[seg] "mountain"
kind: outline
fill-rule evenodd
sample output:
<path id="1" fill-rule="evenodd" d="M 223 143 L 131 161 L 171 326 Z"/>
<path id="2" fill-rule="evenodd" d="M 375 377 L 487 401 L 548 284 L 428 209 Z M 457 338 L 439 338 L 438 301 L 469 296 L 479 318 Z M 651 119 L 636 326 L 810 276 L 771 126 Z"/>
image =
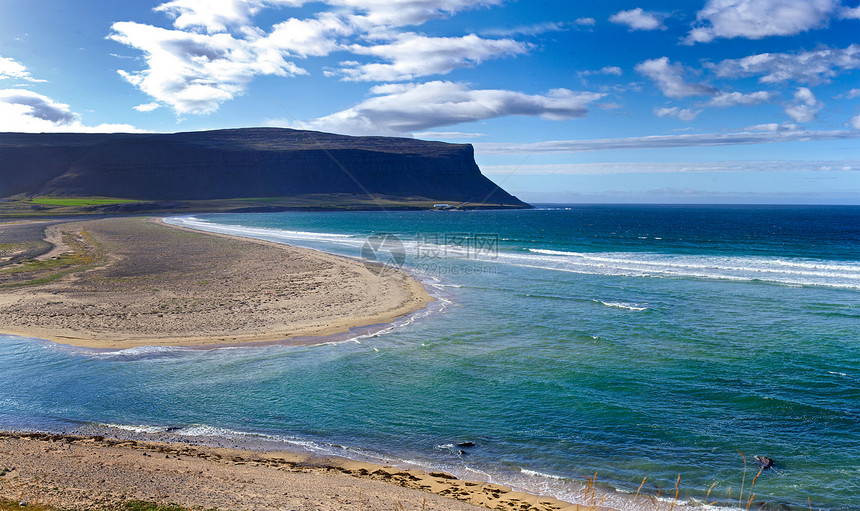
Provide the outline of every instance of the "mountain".
<path id="1" fill-rule="evenodd" d="M 0 197 L 21 196 L 108 197 L 155 201 L 282 197 L 315 194 L 349 194 L 463 203 L 493 204 L 510 207 L 529 207 L 483 176 L 475 162 L 472 145 L 386 137 L 355 137 L 308 131 L 277 128 L 246 128 L 169 134 L 36 134 L 0 133 Z"/>

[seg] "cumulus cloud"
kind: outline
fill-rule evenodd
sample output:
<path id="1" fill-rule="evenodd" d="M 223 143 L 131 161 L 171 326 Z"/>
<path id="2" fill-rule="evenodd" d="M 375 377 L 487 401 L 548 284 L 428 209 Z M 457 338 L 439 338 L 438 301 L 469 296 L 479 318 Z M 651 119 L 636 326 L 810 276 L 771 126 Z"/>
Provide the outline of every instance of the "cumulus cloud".
<path id="1" fill-rule="evenodd" d="M 353 29 L 347 22 L 333 15 L 324 12 L 317 18 L 300 20 L 295 18 L 274 25 L 272 32 L 266 36 L 252 42 L 260 48 L 265 48 L 273 54 L 282 53 L 295 57 L 304 58 L 311 56 L 325 56 L 339 48 L 337 41 L 339 37 L 351 34 Z"/>
<path id="2" fill-rule="evenodd" d="M 181 29 L 194 28 L 203 30 L 210 33 L 227 31 L 229 27 L 246 25 L 250 22 L 251 18 L 267 5 L 283 4 L 297 6 L 305 2 L 301 0 L 292 1 L 288 0 L 172 0 L 156 6 L 153 11 L 164 12 L 174 19 L 174 26 Z"/>
<path id="3" fill-rule="evenodd" d="M 838 96 L 836 97 L 838 98 L 855 99 L 859 97 L 860 97 L 860 89 L 854 88 L 845 93 Z"/>
<path id="4" fill-rule="evenodd" d="M 0 93 L 0 132 L 136 132 L 140 131 L 132 126 L 123 124 L 103 124 L 96 126 L 88 126 L 81 123 L 79 115 L 71 111 L 68 105 L 57 102 L 46 96 L 24 89 L 2 89 Z"/>
<path id="5" fill-rule="evenodd" d="M 33 78 L 27 70 L 25 66 L 10 58 L 5 58 L 0 55 L 0 79 L 14 79 L 23 80 L 29 82 L 44 82 L 44 80 L 40 80 Z"/>
<path id="6" fill-rule="evenodd" d="M 630 30 L 642 30 L 646 31 L 655 30 L 666 30 L 667 27 L 663 24 L 663 15 L 651 12 L 645 11 L 641 8 L 637 8 L 629 10 L 621 11 L 609 17 L 609 21 L 614 23 L 628 26 Z"/>
<path id="7" fill-rule="evenodd" d="M 249 40 L 237 39 L 227 33 L 205 34 L 166 29 L 130 22 L 114 23 L 109 39 L 137 48 L 144 52 L 147 69 L 135 72 L 120 70 L 119 74 L 130 83 L 161 103 L 169 105 L 178 113 L 204 114 L 214 112 L 222 102 L 229 100 L 243 92 L 248 82 L 257 75 L 293 76 L 307 73 L 303 69 L 284 59 L 284 54 L 265 40 Z"/>
<path id="8" fill-rule="evenodd" d="M 823 107 L 823 103 L 818 101 L 810 89 L 803 87 L 799 87 L 795 93 L 793 102 L 785 107 L 785 111 L 794 121 L 800 123 L 809 122 L 815 119 L 818 112 Z"/>
<path id="9" fill-rule="evenodd" d="M 405 33 L 397 36 L 393 42 L 372 46 L 353 45 L 349 48 L 355 54 L 376 56 L 390 63 L 369 63 L 365 64 L 350 62 L 339 71 L 348 81 L 396 81 L 411 80 L 417 77 L 437 74 L 444 75 L 458 68 L 473 66 L 489 59 L 525 53 L 528 49 L 525 44 L 509 39 L 494 40 L 481 38 L 473 34 L 462 37 L 430 37 L 414 33 Z"/>
<path id="10" fill-rule="evenodd" d="M 850 126 L 857 130 L 860 130 L 860 114 L 857 115 L 851 118 L 849 122 Z"/>
<path id="11" fill-rule="evenodd" d="M 488 7 L 501 4 L 504 0 L 323 0 L 324 3 L 337 7 L 344 7 L 357 13 L 350 17 L 355 23 L 365 28 L 382 26 L 395 27 L 420 25 L 430 20 L 448 17 L 461 11 L 484 7 Z"/>
<path id="12" fill-rule="evenodd" d="M 759 39 L 770 36 L 785 36 L 794 35 L 808 30 L 825 26 L 830 18 L 836 13 L 839 6 L 838 0 L 708 0 L 704 8 L 697 13 L 698 26 L 691 30 L 685 41 L 690 44 L 709 42 L 718 38 L 736 38 Z"/>
<path id="13" fill-rule="evenodd" d="M 550 119 L 566 119 L 586 116 L 589 104 L 604 97 L 601 93 L 577 92 L 565 89 L 554 89 L 543 95 L 530 95 L 515 91 L 490 89 L 474 90 L 464 84 L 441 81 L 419 84 L 390 84 L 373 87 L 371 93 L 376 95 L 349 109 L 303 123 L 308 128 L 348 134 L 405 134 L 437 127 L 513 115 L 539 116 Z"/>
<path id="14" fill-rule="evenodd" d="M 672 64 L 666 56 L 661 58 L 644 61 L 635 67 L 636 71 L 654 81 L 665 96 L 677 99 L 693 96 L 710 95 L 716 93 L 715 89 L 701 84 L 691 83 L 685 80 L 686 71 L 682 65 L 678 63 Z"/>
<path id="15" fill-rule="evenodd" d="M 860 138 L 860 131 L 854 130 L 764 130 L 738 132 L 668 135 L 607 139 L 554 141 L 521 144 L 481 143 L 475 144 L 476 150 L 482 154 L 574 153 L 611 150 L 656 149 L 687 147 L 706 147 L 804 141 L 853 139 Z"/>
<path id="16" fill-rule="evenodd" d="M 721 108 L 725 108 L 735 106 L 749 106 L 759 104 L 770 101 L 777 97 L 779 93 L 768 91 L 758 91 L 753 93 L 727 92 L 721 92 L 717 94 L 706 103 L 705 106 Z"/>
<path id="17" fill-rule="evenodd" d="M 701 110 L 681 109 L 678 107 L 667 107 L 665 108 L 655 108 L 654 113 L 659 117 L 674 117 L 684 121 L 693 121 L 701 112 Z"/>
<path id="18" fill-rule="evenodd" d="M 816 50 L 793 53 L 766 53 L 753 55 L 739 59 L 728 59 L 710 66 L 719 77 L 732 78 L 760 75 L 759 83 L 777 83 L 792 80 L 800 83 L 815 84 L 828 81 L 845 71 L 860 69 L 860 45 L 853 44 L 843 49 L 833 48 L 821 48 Z"/>
<path id="19" fill-rule="evenodd" d="M 860 19 L 860 6 L 852 8 L 846 7 L 842 8 L 839 14 L 841 19 Z"/>
<path id="20" fill-rule="evenodd" d="M 428 75 L 442 75 L 458 68 L 475 66 L 486 60 L 526 53 L 530 45 L 510 39 L 485 39 L 473 34 L 460 37 L 432 37 L 410 32 L 401 32 L 401 27 L 418 25 L 465 10 L 497 5 L 505 0 L 322 0 L 318 2 L 307 0 L 170 0 L 154 8 L 172 19 L 173 29 L 131 22 L 114 23 L 108 39 L 141 50 L 146 66 L 142 70 L 118 70 L 124 79 L 155 100 L 135 108 L 141 111 L 154 110 L 154 104 L 167 105 L 179 114 L 207 114 L 216 111 L 222 103 L 244 93 L 249 83 L 258 76 L 295 76 L 309 73 L 294 60 L 331 55 L 334 51 L 348 51 L 360 57 L 369 57 L 375 61 L 361 62 L 354 58 L 341 63 L 340 69 L 325 69 L 324 74 L 352 81 L 405 81 Z M 273 25 L 268 32 L 254 25 L 253 18 L 264 9 L 279 7 L 299 7 L 309 3 L 322 3 L 328 10 L 306 19 L 291 18 Z M 562 29 L 562 23 L 533 27 L 533 31 Z"/>
<path id="21" fill-rule="evenodd" d="M 431 20 L 445 17 L 464 10 L 501 4 L 502 0 L 320 0 L 324 4 L 341 9 L 352 22 L 366 27 L 419 25 Z M 174 26 L 179 29 L 195 29 L 210 33 L 225 32 L 235 28 L 249 30 L 252 18 L 263 9 L 282 6 L 299 7 L 311 2 L 307 0 L 171 0 L 155 7 L 155 12 L 163 12 L 174 19 Z"/>

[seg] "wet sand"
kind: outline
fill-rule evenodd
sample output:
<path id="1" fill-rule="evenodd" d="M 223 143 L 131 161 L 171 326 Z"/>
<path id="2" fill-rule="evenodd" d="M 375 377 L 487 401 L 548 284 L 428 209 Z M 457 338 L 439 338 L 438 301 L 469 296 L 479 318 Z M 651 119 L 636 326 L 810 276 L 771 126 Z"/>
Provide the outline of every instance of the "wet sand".
<path id="1" fill-rule="evenodd" d="M 46 239 L 56 248 L 38 256 L 39 263 L 0 265 L 0 333 L 40 338 L 75 346 L 118 349 L 147 345 L 189 346 L 273 342 L 295 339 L 295 343 L 313 343 L 315 338 L 346 332 L 351 328 L 386 323 L 425 307 L 432 299 L 421 284 L 406 274 L 348 258 L 268 242 L 186 230 L 143 218 L 113 218 L 54 224 L 47 228 Z M 15 226 L 20 236 L 26 234 L 33 240 L 35 228 Z"/>
<path id="2" fill-rule="evenodd" d="M 592 510 L 597 508 L 569 504 L 551 498 L 527 495 L 496 484 L 459 480 L 440 472 L 428 473 L 331 457 L 322 458 L 286 452 L 262 452 L 180 444 L 31 433 L 0 433 L 0 474 L 0 497 L 47 504 L 63 508 L 105 508 L 130 500 L 141 500 L 227 510 L 354 510 L 358 511 L 393 510 L 439 510 L 468 511 L 487 508 L 508 511 Z"/>

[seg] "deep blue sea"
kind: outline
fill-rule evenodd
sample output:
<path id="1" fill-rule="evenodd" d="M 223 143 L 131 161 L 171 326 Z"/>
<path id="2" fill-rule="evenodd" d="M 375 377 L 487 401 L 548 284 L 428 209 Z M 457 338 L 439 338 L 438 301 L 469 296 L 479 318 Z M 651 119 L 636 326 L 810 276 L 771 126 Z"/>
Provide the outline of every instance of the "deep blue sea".
<path id="1" fill-rule="evenodd" d="M 756 479 L 754 507 L 765 501 L 769 509 L 860 509 L 860 207 L 638 206 L 549 206 L 527 211 L 290 213 L 200 215 L 169 220 L 187 226 L 304 246 L 401 267 L 422 279 L 438 300 L 427 310 L 374 335 L 314 346 L 276 346 L 215 349 L 139 348 L 109 353 L 67 348 L 36 340 L 0 336 L 0 428 L 70 431 L 114 425 L 129 431 L 168 431 L 191 437 L 261 442 L 448 471 L 465 478 L 488 480 L 581 503 L 583 481 L 596 473 L 599 486 L 628 493 L 611 494 L 603 504 L 631 510 L 630 497 L 646 477 L 642 492 L 672 496 L 679 473 L 681 499 L 699 503 L 713 484 L 708 501 L 737 505 L 747 457 L 746 487 L 756 472 L 753 455 L 771 456 L 776 466 Z"/>

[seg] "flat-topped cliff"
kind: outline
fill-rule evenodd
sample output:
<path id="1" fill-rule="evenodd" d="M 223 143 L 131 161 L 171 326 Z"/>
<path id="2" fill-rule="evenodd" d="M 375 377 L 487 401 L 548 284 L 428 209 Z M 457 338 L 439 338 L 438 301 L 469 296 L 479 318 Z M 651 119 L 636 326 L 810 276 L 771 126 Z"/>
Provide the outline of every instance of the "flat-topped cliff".
<path id="1" fill-rule="evenodd" d="M 21 196 L 114 197 L 153 201 L 227 199 L 250 197 L 281 197 L 314 194 L 356 194 L 528 207 L 482 175 L 475 161 L 471 145 L 386 137 L 356 137 L 281 128 L 246 128 L 213 131 L 166 134 L 37 134 L 0 133 L 0 197 Z"/>

